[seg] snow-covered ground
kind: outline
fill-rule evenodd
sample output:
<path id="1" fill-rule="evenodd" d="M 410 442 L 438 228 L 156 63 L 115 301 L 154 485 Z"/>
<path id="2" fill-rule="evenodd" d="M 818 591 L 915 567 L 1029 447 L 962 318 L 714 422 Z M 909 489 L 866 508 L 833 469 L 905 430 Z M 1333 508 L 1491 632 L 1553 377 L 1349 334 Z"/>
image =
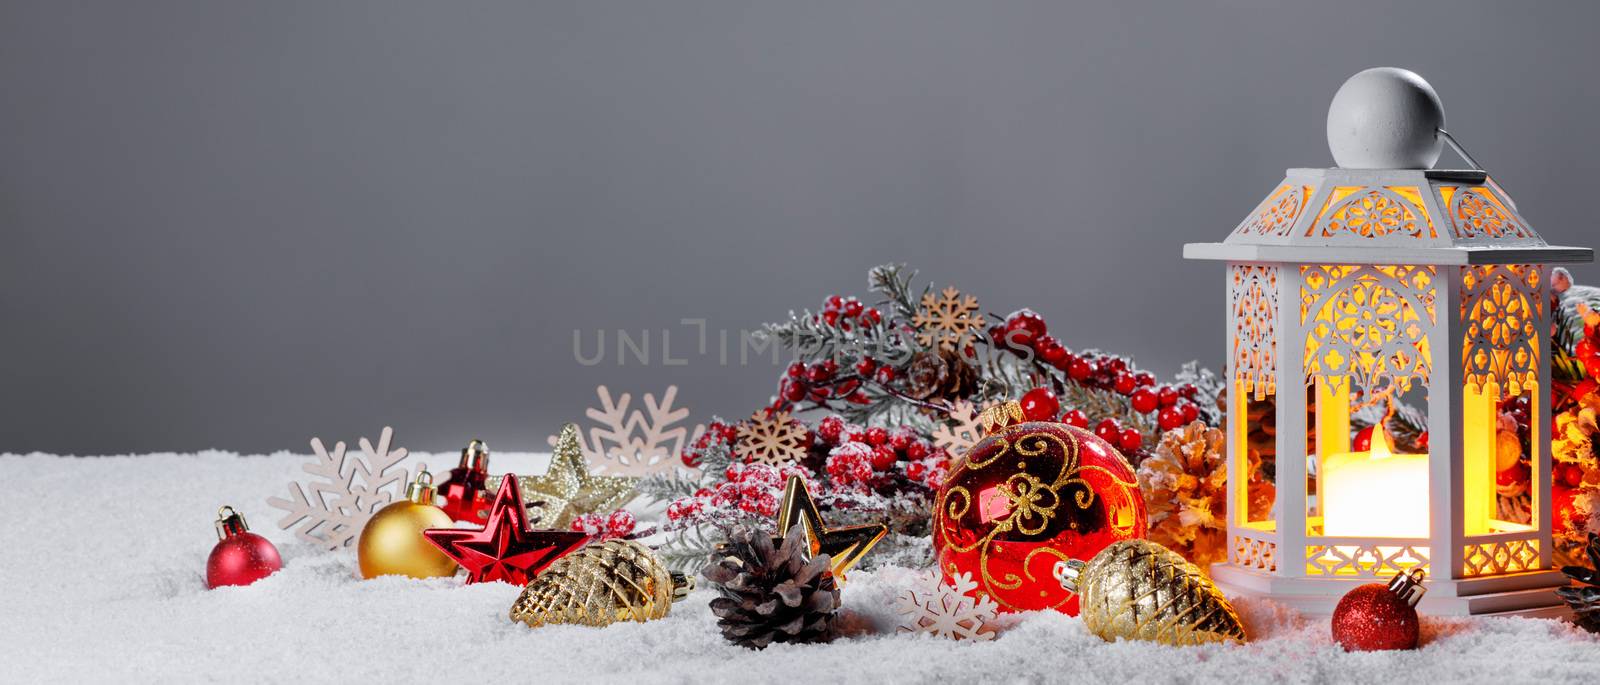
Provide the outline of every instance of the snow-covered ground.
<path id="1" fill-rule="evenodd" d="M 519 588 L 503 584 L 462 585 L 456 579 L 359 581 L 353 550 L 325 553 L 276 528 L 277 512 L 264 503 L 297 476 L 302 459 L 291 455 L 249 456 L 215 453 L 76 459 L 40 455 L 0 457 L 3 544 L 0 548 L 0 682 L 449 682 L 453 683 L 576 682 L 1225 682 L 1595 683 L 1600 680 L 1600 640 L 1559 621 L 1518 619 L 1426 620 L 1423 648 L 1416 652 L 1347 654 L 1331 644 L 1325 621 L 1303 620 L 1271 602 L 1238 601 L 1255 641 L 1245 646 L 1171 648 L 1139 643 L 1107 644 L 1088 634 L 1077 619 L 1050 613 L 1022 616 L 993 643 L 959 643 L 894 632 L 893 597 L 915 577 L 904 568 L 853 573 L 843 596 L 849 634 L 830 645 L 778 646 L 755 653 L 722 642 L 707 607 L 711 592 L 702 588 L 660 621 L 597 629 L 561 626 L 532 630 L 506 617 Z M 207 591 L 203 584 L 204 561 L 215 540 L 212 521 L 222 503 L 244 511 L 254 530 L 276 543 L 285 558 L 285 570 L 253 586 Z M 494 470 L 539 473 L 544 456 L 495 454 Z M 454 456 L 414 456 L 442 470 Z"/>

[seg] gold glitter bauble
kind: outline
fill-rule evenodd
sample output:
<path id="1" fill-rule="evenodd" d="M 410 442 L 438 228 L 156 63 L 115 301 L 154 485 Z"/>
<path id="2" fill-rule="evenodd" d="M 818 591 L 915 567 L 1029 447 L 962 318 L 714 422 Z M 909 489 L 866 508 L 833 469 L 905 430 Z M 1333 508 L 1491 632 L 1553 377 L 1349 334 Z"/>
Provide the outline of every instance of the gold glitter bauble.
<path id="1" fill-rule="evenodd" d="M 590 545 L 558 560 L 528 584 L 511 608 L 510 618 L 533 627 L 554 624 L 604 626 L 623 621 L 642 622 L 667 616 L 674 597 L 674 579 L 652 550 L 634 541 L 615 539 Z"/>
<path id="2" fill-rule="evenodd" d="M 1080 593 L 1080 615 L 1089 631 L 1109 642 L 1121 638 L 1149 641 L 1174 646 L 1246 641 L 1246 633 L 1235 610 L 1220 591 L 1198 567 L 1157 543 L 1139 539 L 1117 542 L 1105 548 L 1087 563 L 1076 560 L 1058 562 L 1054 573 L 1066 590 Z"/>

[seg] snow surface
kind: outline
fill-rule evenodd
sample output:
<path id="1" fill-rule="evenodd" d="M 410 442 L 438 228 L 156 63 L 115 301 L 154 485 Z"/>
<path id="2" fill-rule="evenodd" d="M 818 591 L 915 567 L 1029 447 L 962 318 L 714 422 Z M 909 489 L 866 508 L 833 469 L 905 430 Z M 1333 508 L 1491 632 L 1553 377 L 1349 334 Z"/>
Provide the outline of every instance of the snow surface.
<path id="1" fill-rule="evenodd" d="M 1231 682 L 1594 683 L 1600 680 L 1600 640 L 1559 621 L 1506 618 L 1426 620 L 1423 649 L 1411 652 L 1345 654 L 1331 643 L 1325 621 L 1304 619 L 1270 601 L 1238 601 L 1255 641 L 1248 645 L 1177 648 L 1130 642 L 1108 644 L 1087 633 L 1078 619 L 1048 612 L 1017 617 L 992 643 L 961 643 L 895 632 L 894 596 L 917 575 L 907 568 L 853 573 L 844 594 L 846 636 L 829 645 L 777 645 L 762 652 L 747 651 L 722 641 L 706 606 L 713 593 L 701 588 L 663 620 L 598 629 L 564 626 L 530 629 L 506 616 L 520 588 L 498 583 L 464 586 L 457 580 L 357 579 L 354 551 L 322 552 L 279 529 L 265 498 L 282 493 L 304 459 L 284 453 L 261 457 L 210 452 L 79 459 L 40 455 L 0 457 L 0 481 L 5 484 L 0 580 L 0 682 L 537 682 Z M 222 503 L 236 506 L 284 554 L 285 569 L 253 586 L 206 591 L 203 564 L 215 540 L 211 521 Z M 539 473 L 545 456 L 495 454 L 494 469 Z M 419 455 L 410 460 L 447 468 L 455 456 Z"/>

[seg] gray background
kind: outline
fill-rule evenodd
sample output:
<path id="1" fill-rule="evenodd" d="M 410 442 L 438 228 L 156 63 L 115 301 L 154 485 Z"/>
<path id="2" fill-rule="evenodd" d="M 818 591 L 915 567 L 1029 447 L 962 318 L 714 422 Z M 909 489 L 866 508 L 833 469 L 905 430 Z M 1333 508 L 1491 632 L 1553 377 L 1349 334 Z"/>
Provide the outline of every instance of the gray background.
<path id="1" fill-rule="evenodd" d="M 1221 239 L 1291 166 L 1329 166 L 1322 127 L 1329 97 L 1348 74 L 1377 64 L 1410 67 L 1431 80 L 1447 105 L 1448 125 L 1516 196 L 1524 213 L 1551 243 L 1591 243 L 1597 172 L 1596 4 L 1478 2 L 1156 3 L 890 2 L 0 2 L 0 14 L 0 304 L 0 450 L 96 454 L 217 447 L 242 451 L 303 450 L 308 435 L 353 438 L 392 423 L 412 449 L 447 450 L 478 434 L 505 449 L 529 449 L 593 401 L 593 385 L 648 392 L 676 382 L 696 415 L 746 413 L 771 394 L 777 369 L 697 356 L 687 316 L 733 332 L 817 303 L 830 292 L 862 292 L 870 265 L 900 259 L 975 294 L 994 312 L 1031 304 L 1071 346 L 1125 351 L 1164 376 L 1188 358 L 1221 361 L 1222 268 L 1179 259 L 1182 242 Z M 607 331 L 652 329 L 654 365 L 575 362 L 572 331 Z M 659 364 L 662 329 L 686 367 Z"/>

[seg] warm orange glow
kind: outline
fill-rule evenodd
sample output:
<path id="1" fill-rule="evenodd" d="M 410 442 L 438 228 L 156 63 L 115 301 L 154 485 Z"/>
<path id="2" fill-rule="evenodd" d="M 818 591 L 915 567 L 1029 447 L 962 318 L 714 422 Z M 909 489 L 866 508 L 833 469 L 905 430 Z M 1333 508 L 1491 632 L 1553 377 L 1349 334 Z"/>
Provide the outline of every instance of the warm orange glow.
<path id="1" fill-rule="evenodd" d="M 1322 488 L 1324 535 L 1411 538 L 1424 538 L 1429 536 L 1428 454 L 1394 454 L 1386 433 L 1380 427 L 1372 433 L 1371 451 L 1337 453 L 1325 458 Z"/>

